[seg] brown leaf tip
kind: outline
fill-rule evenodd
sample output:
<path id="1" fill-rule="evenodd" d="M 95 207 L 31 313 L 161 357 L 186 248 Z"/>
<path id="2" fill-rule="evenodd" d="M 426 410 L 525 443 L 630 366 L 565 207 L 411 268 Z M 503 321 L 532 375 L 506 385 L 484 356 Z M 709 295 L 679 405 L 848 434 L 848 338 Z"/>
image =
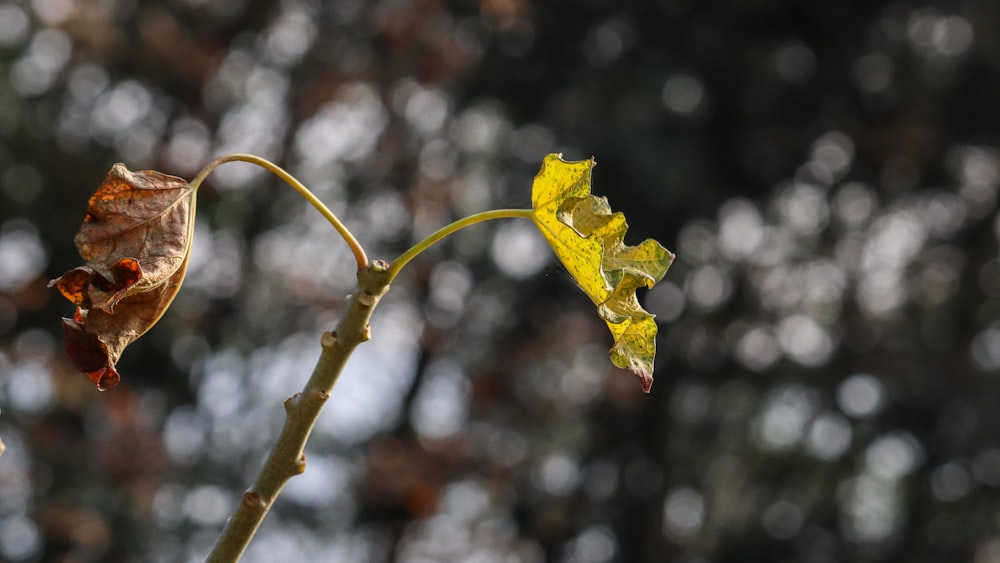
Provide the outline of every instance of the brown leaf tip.
<path id="1" fill-rule="evenodd" d="M 86 331 L 84 313 L 79 308 L 74 319 L 62 318 L 66 351 L 75 368 L 86 375 L 97 387 L 101 392 L 115 387 L 120 382 L 120 376 L 116 370 L 108 346 L 97 336 Z"/>
<path id="2" fill-rule="evenodd" d="M 99 391 L 105 391 L 114 387 L 117 386 L 120 381 L 120 376 L 113 366 L 110 366 L 98 371 L 86 374 L 89 379 L 93 382 Z"/>
<path id="3" fill-rule="evenodd" d="M 645 370 L 638 370 L 634 372 L 640 380 L 641 386 L 644 393 L 650 393 L 653 382 L 653 375 Z"/>

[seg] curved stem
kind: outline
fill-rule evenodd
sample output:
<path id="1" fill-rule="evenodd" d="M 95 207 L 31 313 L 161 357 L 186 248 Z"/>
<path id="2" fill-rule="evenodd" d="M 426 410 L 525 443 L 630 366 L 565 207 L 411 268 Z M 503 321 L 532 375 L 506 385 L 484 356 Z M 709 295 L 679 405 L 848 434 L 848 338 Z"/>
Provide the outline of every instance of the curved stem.
<path id="1" fill-rule="evenodd" d="M 463 228 L 485 221 L 503 218 L 532 218 L 533 210 L 529 209 L 499 209 L 478 213 L 456 221 L 436 231 L 406 251 L 392 262 L 388 271 L 389 280 L 391 281 L 405 265 L 420 253 L 447 236 Z"/>
<path id="2" fill-rule="evenodd" d="M 220 157 L 207 164 L 190 183 L 191 187 L 196 191 L 208 175 L 216 168 L 222 164 L 234 161 L 241 161 L 257 165 L 267 170 L 280 178 L 293 188 L 327 219 L 349 246 L 357 262 L 358 271 L 364 270 L 368 265 L 368 259 L 364 250 L 358 241 L 342 222 L 307 188 L 293 176 L 280 167 L 265 159 L 249 154 L 236 153 Z"/>

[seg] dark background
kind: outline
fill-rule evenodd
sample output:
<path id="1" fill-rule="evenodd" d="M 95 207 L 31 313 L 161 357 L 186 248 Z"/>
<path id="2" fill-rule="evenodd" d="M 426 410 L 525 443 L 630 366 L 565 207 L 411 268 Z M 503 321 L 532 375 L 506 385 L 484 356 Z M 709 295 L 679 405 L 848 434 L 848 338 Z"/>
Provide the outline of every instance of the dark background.
<path id="1" fill-rule="evenodd" d="M 308 470 L 289 484 L 245 557 L 245 561 L 687 562 L 1000 561 L 1000 445 L 992 422 L 1000 407 L 1000 269 L 996 202 L 1000 176 L 1000 5 L 991 0 L 904 3 L 766 0 L 613 2 L 255 1 L 36 0 L 0 3 L 0 365 L 0 561 L 201 561 L 281 426 L 282 400 L 300 388 L 353 283 L 353 262 L 344 244 L 310 207 L 275 179 L 240 162 L 219 168 L 202 190 L 189 280 L 161 323 L 124 353 L 121 386 L 101 394 L 64 358 L 57 320 L 72 311 L 45 283 L 80 263 L 72 242 L 90 196 L 114 161 L 191 178 L 213 156 L 236 151 L 257 154 L 286 166 L 346 221 L 373 257 L 391 258 L 450 220 L 490 208 L 528 206 L 531 180 L 545 153 L 597 158 L 593 188 L 630 219 L 629 243 L 655 237 L 679 255 L 663 282 L 641 297 L 661 323 L 656 379 L 651 395 L 606 359 L 610 338 L 591 306 L 527 222 L 513 220 L 467 229 L 435 247 L 405 269 L 373 320 L 373 339 L 355 353 L 308 447 Z"/>

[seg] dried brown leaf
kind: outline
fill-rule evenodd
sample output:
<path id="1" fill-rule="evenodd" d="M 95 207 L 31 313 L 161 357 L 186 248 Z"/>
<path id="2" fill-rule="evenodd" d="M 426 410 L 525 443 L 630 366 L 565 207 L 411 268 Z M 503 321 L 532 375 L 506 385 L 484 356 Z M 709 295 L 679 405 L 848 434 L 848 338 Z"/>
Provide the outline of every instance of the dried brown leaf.
<path id="1" fill-rule="evenodd" d="M 77 306 L 73 318 L 63 318 L 66 350 L 74 365 L 102 391 L 113 387 L 121 380 L 115 366 L 123 350 L 157 322 L 176 295 L 185 275 L 192 238 L 195 192 L 185 180 L 153 171 L 131 172 L 121 163 L 114 166 L 89 202 L 87 215 L 75 239 L 77 249 L 87 265 L 71 270 L 49 283 Z"/>

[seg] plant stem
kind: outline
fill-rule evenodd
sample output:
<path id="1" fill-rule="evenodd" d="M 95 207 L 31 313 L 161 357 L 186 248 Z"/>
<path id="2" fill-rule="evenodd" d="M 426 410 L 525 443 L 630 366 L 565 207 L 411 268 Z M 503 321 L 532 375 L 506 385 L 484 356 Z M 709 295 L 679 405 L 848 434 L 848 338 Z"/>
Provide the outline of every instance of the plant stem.
<path id="1" fill-rule="evenodd" d="M 239 560 L 281 490 L 290 478 L 305 471 L 304 448 L 316 420 L 345 364 L 356 346 L 370 338 L 369 318 L 376 305 L 402 267 L 421 252 L 445 237 L 465 227 L 488 220 L 513 217 L 532 218 L 532 209 L 501 209 L 476 214 L 457 221 L 438 230 L 405 252 L 391 264 L 376 259 L 370 266 L 353 237 L 314 196 L 292 177 L 271 162 L 250 155 L 232 154 L 215 160 L 199 173 L 191 185 L 196 189 L 212 169 L 225 162 L 240 160 L 257 164 L 273 172 L 298 190 L 331 221 L 355 252 L 359 265 L 357 292 L 350 297 L 347 310 L 334 331 L 325 333 L 322 338 L 322 352 L 313 373 L 301 391 L 285 401 L 286 419 L 280 435 L 252 486 L 242 496 L 241 501 L 228 521 L 208 558 L 206 563 L 234 563 Z"/>
<path id="2" fill-rule="evenodd" d="M 241 161 L 257 165 L 273 173 L 293 188 L 327 219 L 343 238 L 350 248 L 356 260 L 359 273 L 368 266 L 368 259 L 364 250 L 358 241 L 342 222 L 313 193 L 294 177 L 286 171 L 268 160 L 249 154 L 236 153 L 220 157 L 212 161 L 202 169 L 190 184 L 195 191 L 208 175 L 218 166 L 225 163 L 235 161 Z"/>
<path id="3" fill-rule="evenodd" d="M 370 338 L 369 321 L 372 311 L 389 287 L 388 264 L 377 259 L 373 264 L 359 272 L 357 291 L 350 297 L 346 311 L 334 331 L 325 333 L 322 338 L 322 352 L 310 378 L 301 391 L 285 401 L 286 419 L 281 433 L 254 483 L 242 496 L 241 501 L 229 520 L 206 561 L 210 563 L 233 563 L 238 561 L 286 482 L 292 477 L 303 472 L 305 468 L 305 456 L 303 450 L 316 420 L 345 364 L 356 346 Z"/>
<path id="4" fill-rule="evenodd" d="M 388 274 L 390 282 L 403 267 L 420 253 L 447 236 L 463 228 L 485 221 L 503 218 L 532 218 L 533 211 L 529 209 L 499 209 L 478 213 L 456 221 L 436 231 L 406 251 L 390 264 Z"/>

